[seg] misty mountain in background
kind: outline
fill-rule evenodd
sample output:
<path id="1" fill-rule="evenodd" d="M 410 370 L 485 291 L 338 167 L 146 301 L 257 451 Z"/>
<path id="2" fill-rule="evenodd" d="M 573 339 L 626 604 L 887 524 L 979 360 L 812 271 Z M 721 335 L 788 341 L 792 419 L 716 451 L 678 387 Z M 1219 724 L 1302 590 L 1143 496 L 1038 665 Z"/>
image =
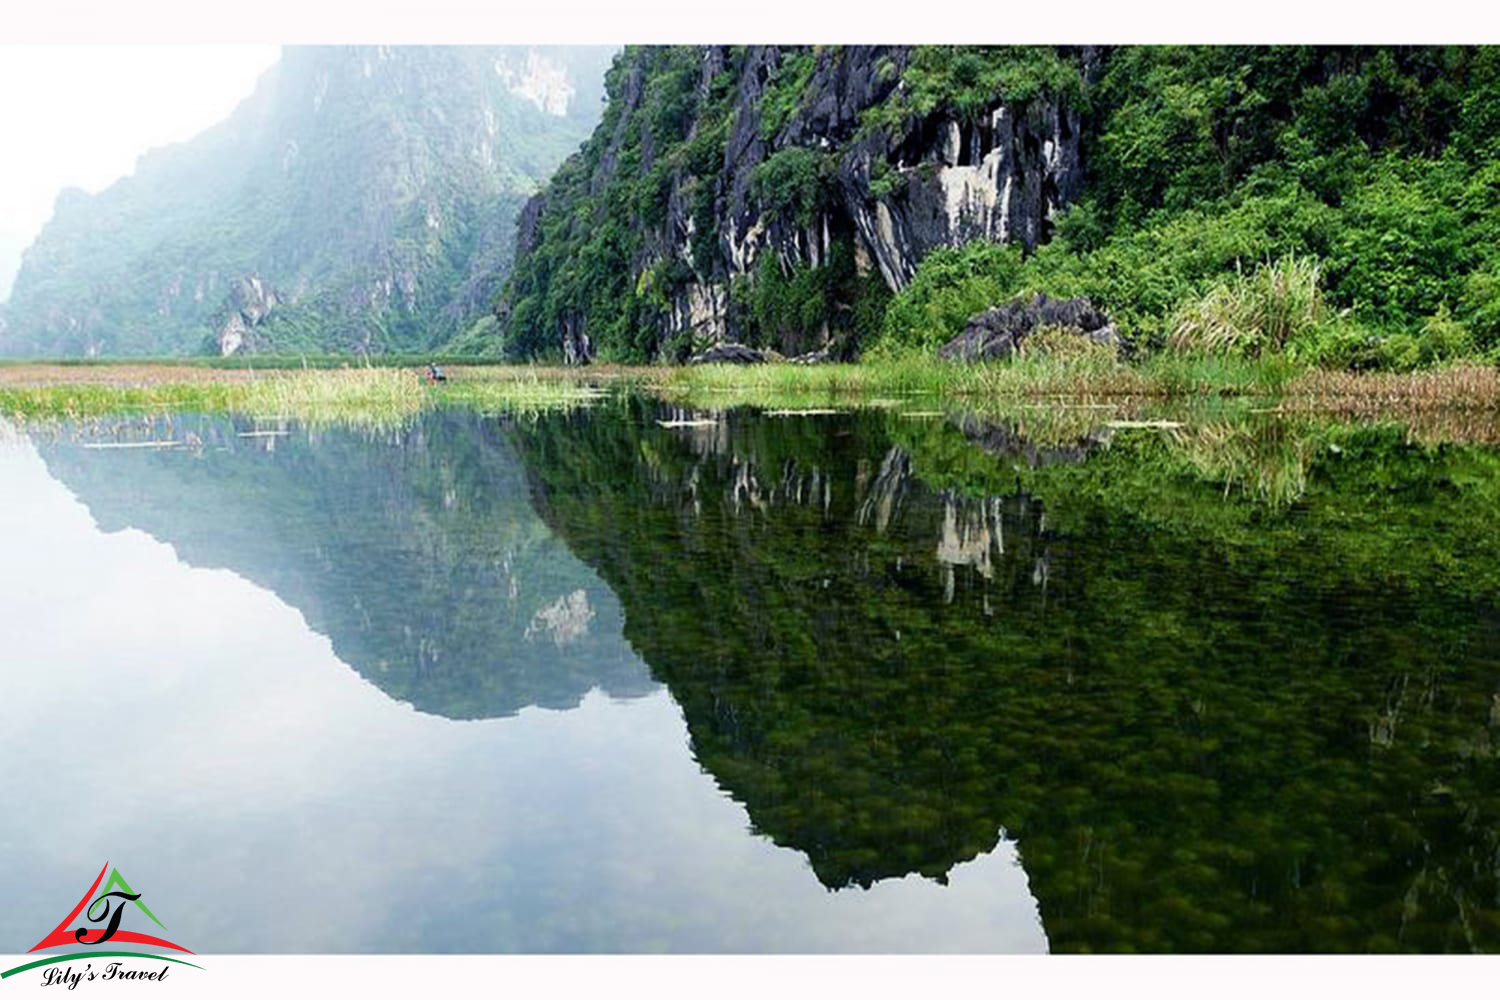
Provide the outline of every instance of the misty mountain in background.
<path id="1" fill-rule="evenodd" d="M 229 118 L 187 142 L 142 156 L 134 173 L 95 196 L 72 189 L 61 193 L 51 220 L 27 251 L 0 320 L 0 355 L 97 357 L 302 351 L 371 352 L 426 349 L 451 339 L 486 310 L 510 267 L 517 209 L 591 131 L 600 113 L 603 74 L 615 50 L 603 47 L 291 47 Z"/>

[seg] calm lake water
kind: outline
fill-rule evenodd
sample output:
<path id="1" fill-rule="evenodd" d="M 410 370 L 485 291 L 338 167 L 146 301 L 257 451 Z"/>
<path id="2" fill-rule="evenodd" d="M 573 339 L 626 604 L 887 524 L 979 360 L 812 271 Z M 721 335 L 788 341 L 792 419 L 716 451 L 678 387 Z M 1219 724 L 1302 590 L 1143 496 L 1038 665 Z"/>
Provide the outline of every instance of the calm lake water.
<path id="1" fill-rule="evenodd" d="M 106 860 L 122 869 L 178 941 L 200 953 L 614 951 L 1497 951 L 1500 936 L 1500 455 L 1483 443 L 1424 443 L 1407 430 L 1247 418 L 1224 424 L 1122 429 L 1084 417 L 1001 422 L 881 409 L 839 414 L 698 413 L 628 398 L 573 412 L 518 420 L 442 411 L 396 429 L 319 429 L 196 416 L 39 429 L 0 440 L 0 626 L 6 635 L 0 745 L 9 785 L 0 823 L 0 951 L 21 952 L 56 924 Z"/>

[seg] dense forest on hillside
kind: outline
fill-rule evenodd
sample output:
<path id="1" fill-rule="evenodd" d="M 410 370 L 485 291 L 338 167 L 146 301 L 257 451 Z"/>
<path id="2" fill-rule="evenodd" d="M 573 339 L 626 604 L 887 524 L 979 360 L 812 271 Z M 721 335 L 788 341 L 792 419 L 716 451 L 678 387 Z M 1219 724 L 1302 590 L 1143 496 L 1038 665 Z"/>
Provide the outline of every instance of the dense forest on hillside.
<path id="1" fill-rule="evenodd" d="M 1340 47 L 884 48 L 636 47 L 618 56 L 606 79 L 607 105 L 599 128 L 522 215 L 516 268 L 493 318 L 470 333 L 463 346 L 512 355 L 639 361 L 679 358 L 714 341 L 733 340 L 795 353 L 828 345 L 840 355 L 931 347 L 957 333 L 971 314 L 1025 292 L 1091 297 L 1135 346 L 1256 355 L 1274 351 L 1328 366 L 1409 368 L 1495 349 L 1500 337 L 1500 52 L 1490 48 Z"/>

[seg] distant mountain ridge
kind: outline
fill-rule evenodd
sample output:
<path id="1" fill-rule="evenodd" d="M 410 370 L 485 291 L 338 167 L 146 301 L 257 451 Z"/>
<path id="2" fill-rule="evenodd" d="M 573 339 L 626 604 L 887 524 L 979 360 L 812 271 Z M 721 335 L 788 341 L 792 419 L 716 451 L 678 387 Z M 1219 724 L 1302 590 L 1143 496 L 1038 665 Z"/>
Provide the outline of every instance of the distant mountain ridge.
<path id="1" fill-rule="evenodd" d="M 145 154 L 132 174 L 95 196 L 68 190 L 59 197 L 54 216 L 25 255 L 0 321 L 0 356 L 129 356 L 317 350 L 357 353 L 425 349 L 451 338 L 485 310 L 511 264 L 515 212 L 588 133 L 599 116 L 603 73 L 613 51 L 599 47 L 290 47 L 230 117 L 192 140 Z"/>

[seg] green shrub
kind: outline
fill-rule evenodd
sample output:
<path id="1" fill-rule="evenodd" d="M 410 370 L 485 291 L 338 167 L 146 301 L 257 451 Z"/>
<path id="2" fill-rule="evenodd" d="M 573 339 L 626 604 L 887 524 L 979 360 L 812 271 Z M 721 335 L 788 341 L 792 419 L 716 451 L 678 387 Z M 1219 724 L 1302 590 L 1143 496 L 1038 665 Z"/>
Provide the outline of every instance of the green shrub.
<path id="1" fill-rule="evenodd" d="M 638 216 L 645 225 L 658 226 L 666 221 L 673 177 L 665 162 L 660 162 L 637 183 L 635 193 L 635 208 Z"/>
<path id="2" fill-rule="evenodd" d="M 1386 367 L 1380 347 L 1381 339 L 1367 328 L 1354 321 L 1347 312 L 1327 310 L 1321 321 L 1304 330 L 1286 346 L 1285 356 L 1295 363 L 1335 369 L 1360 369 Z"/>
<path id="3" fill-rule="evenodd" d="M 809 225 L 822 204 L 827 177 L 831 175 L 832 163 L 830 158 L 816 151 L 799 147 L 789 147 L 775 153 L 754 168 L 751 175 L 752 193 L 767 213 L 783 215 L 803 225 Z"/>
<path id="4" fill-rule="evenodd" d="M 1073 211 L 1064 216 L 1057 238 L 1028 260 L 1018 290 L 1064 296 L 1084 295 L 1109 314 L 1123 335 L 1142 347 L 1160 346 L 1168 337 L 1172 315 L 1183 300 L 1201 295 L 1227 274 L 1255 266 L 1257 261 L 1293 256 L 1315 256 L 1323 254 L 1337 230 L 1337 212 L 1313 198 L 1305 189 L 1282 178 L 1264 177 L 1247 184 L 1233 199 L 1207 203 L 1183 212 L 1158 212 L 1137 225 L 1120 227 L 1101 241 L 1102 226 L 1093 205 L 1081 205 L 1083 218 L 1073 223 Z"/>
<path id="5" fill-rule="evenodd" d="M 1464 324 L 1453 317 L 1445 304 L 1436 313 L 1425 320 L 1420 329 L 1419 361 L 1423 366 L 1459 359 L 1474 354 L 1475 344 L 1473 338 Z"/>
<path id="6" fill-rule="evenodd" d="M 1094 198 L 1087 199 L 1070 207 L 1061 214 L 1056 223 L 1056 236 L 1072 249 L 1079 252 L 1087 252 L 1097 249 L 1105 243 L 1109 235 L 1104 216 Z"/>
<path id="7" fill-rule="evenodd" d="M 1500 266 L 1493 262 L 1483 269 L 1472 272 L 1466 277 L 1460 301 L 1460 310 L 1469 329 L 1480 344 L 1487 348 L 1500 344 Z"/>
<path id="8" fill-rule="evenodd" d="M 1085 86 L 1076 62 L 1061 57 L 1055 48 L 1036 46 L 979 47 L 973 46 L 922 46 L 915 49 L 902 76 L 902 83 L 883 104 L 866 109 L 861 119 L 866 126 L 892 130 L 912 116 L 926 116 L 941 108 L 964 122 L 975 122 L 1002 100 L 1013 105 L 1025 105 L 1041 95 L 1055 95 L 1067 106 L 1081 108 L 1085 105 Z"/>
<path id="9" fill-rule="evenodd" d="M 885 160 L 879 159 L 872 166 L 869 188 L 871 196 L 878 200 L 888 200 L 906 186 L 906 175 L 901 171 L 892 167 Z"/>
<path id="10" fill-rule="evenodd" d="M 1403 332 L 1377 338 L 1365 354 L 1369 361 L 1369 367 L 1395 371 L 1411 371 L 1421 366 L 1422 360 L 1420 345 L 1417 337 Z"/>
<path id="11" fill-rule="evenodd" d="M 1444 307 L 1423 321 L 1414 332 L 1405 330 L 1381 334 L 1356 324 L 1343 315 L 1319 327 L 1314 334 L 1297 341 L 1289 355 L 1298 360 L 1330 367 L 1410 371 L 1473 356 L 1476 352 L 1474 341 L 1467 328 Z"/>
<path id="12" fill-rule="evenodd" d="M 801 104 L 806 89 L 816 69 L 816 57 L 810 50 L 786 55 L 775 69 L 761 100 L 759 134 L 764 141 L 771 142 L 787 123 Z"/>
<path id="13" fill-rule="evenodd" d="M 1459 164 L 1420 160 L 1386 162 L 1371 170 L 1367 179 L 1347 198 L 1341 227 L 1329 256 L 1330 288 L 1339 302 L 1355 309 L 1357 315 L 1377 324 L 1401 325 L 1435 313 L 1442 304 L 1458 299 L 1472 254 L 1457 203 L 1461 194 L 1461 179 L 1455 175 Z"/>
<path id="14" fill-rule="evenodd" d="M 660 71 L 648 81 L 643 103 L 646 123 L 658 143 L 680 142 L 687 134 L 697 109 L 696 74 L 692 66 L 680 66 Z"/>
<path id="15" fill-rule="evenodd" d="M 930 253 L 921 263 L 912 282 L 892 299 L 886 311 L 877 352 L 889 353 L 916 348 L 933 348 L 959 334 L 971 316 L 1014 296 L 1022 270 L 1022 257 L 1018 248 L 977 241 L 960 248 L 941 248 Z"/>
<path id="16" fill-rule="evenodd" d="M 756 334 L 756 345 L 786 349 L 790 343 L 792 351 L 799 350 L 821 327 L 827 311 L 828 286 L 826 269 L 796 264 L 785 274 L 774 254 L 766 253 L 761 256 L 750 292 L 751 308 Z"/>

